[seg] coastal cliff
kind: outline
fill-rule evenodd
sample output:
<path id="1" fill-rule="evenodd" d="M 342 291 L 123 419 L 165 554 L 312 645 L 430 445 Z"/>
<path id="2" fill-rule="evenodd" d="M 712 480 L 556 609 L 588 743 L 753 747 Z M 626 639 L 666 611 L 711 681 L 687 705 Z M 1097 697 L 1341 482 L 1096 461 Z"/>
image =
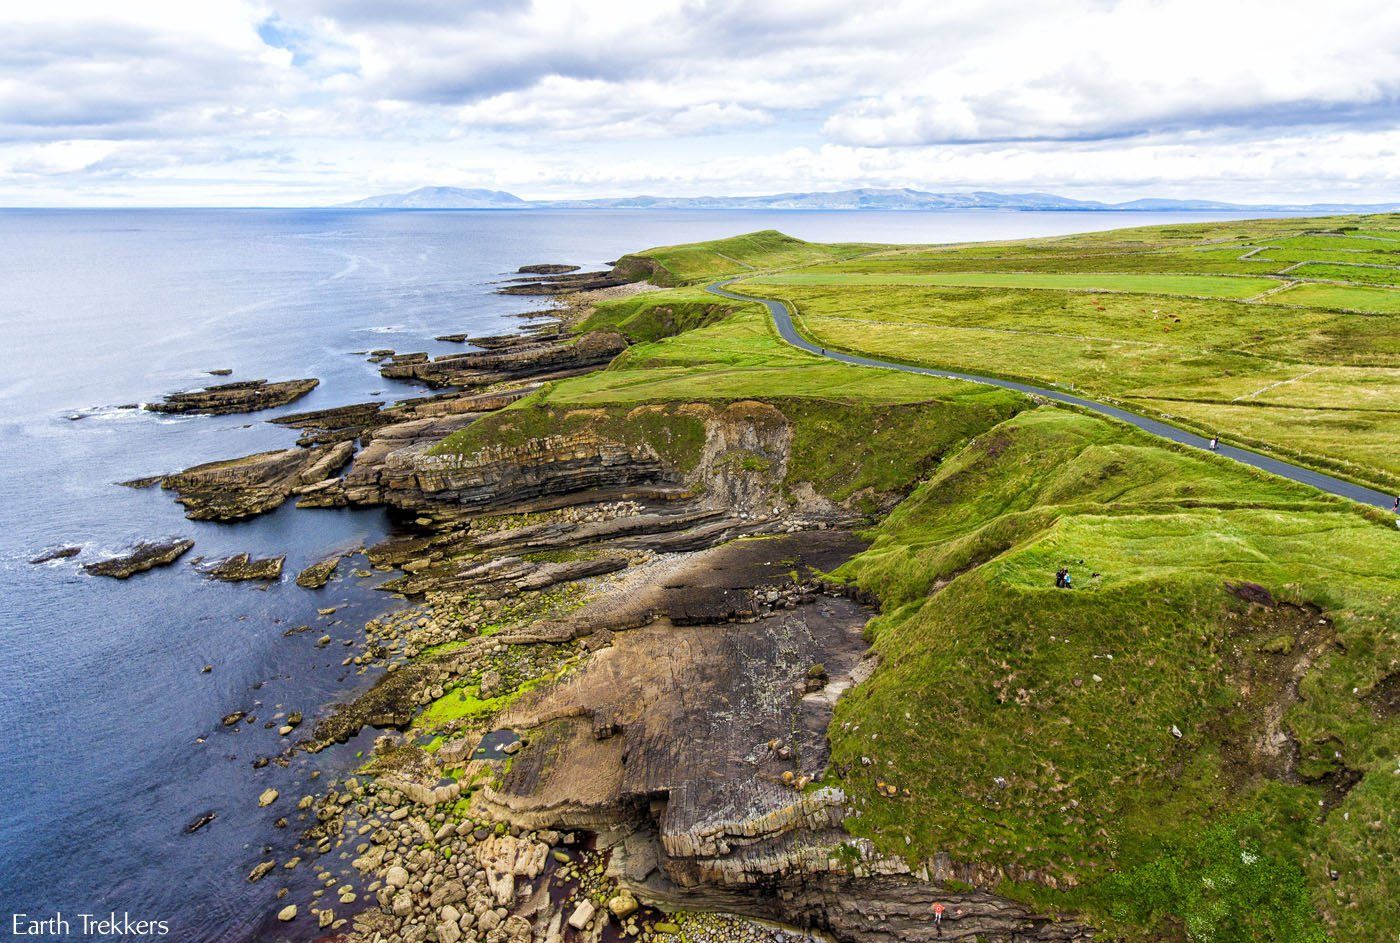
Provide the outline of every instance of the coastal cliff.
<path id="1" fill-rule="evenodd" d="M 1392 617 L 1388 520 L 1083 413 L 996 388 L 842 364 L 780 343 L 763 308 L 681 287 L 662 291 L 619 276 L 592 294 L 561 294 L 561 323 L 482 339 L 466 354 L 380 356 L 383 375 L 428 388 L 424 395 L 279 417 L 301 435 L 299 447 L 203 465 L 163 480 L 194 516 L 228 520 L 280 506 L 387 508 L 397 533 L 362 552 L 406 607 L 371 621 L 346 670 L 384 669 L 371 686 L 301 727 L 295 749 L 317 752 L 377 730 L 357 775 L 297 802 L 298 856 L 346 856 L 337 894 L 285 905 L 278 915 L 362 941 L 794 940 L 811 934 L 842 941 L 1176 939 L 1201 875 L 1223 874 L 1212 914 L 1256 913 L 1300 942 L 1317 918 L 1308 887 L 1354 895 L 1386 821 L 1373 796 L 1386 771 L 1367 759 L 1393 731 L 1394 651 L 1371 642 Z M 863 247 L 814 247 L 762 232 L 719 246 L 657 250 L 646 270 L 666 284 L 769 258 L 798 265 L 851 257 Z M 313 593 L 338 578 L 339 555 L 305 569 L 297 582 Z M 1335 837 L 1354 816 L 1368 830 L 1349 844 Z M 249 862 L 256 883 L 287 862 Z M 1340 926 L 1353 907 L 1321 911 Z M 1074 591 L 1053 578 L 1072 570 Z"/>

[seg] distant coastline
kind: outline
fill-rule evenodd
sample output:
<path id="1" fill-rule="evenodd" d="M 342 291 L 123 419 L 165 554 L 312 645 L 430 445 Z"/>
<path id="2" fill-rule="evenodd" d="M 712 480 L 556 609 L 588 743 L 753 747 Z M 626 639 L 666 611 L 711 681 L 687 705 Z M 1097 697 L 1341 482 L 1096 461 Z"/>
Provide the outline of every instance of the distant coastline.
<path id="1" fill-rule="evenodd" d="M 448 187 L 423 187 L 404 193 L 377 195 L 333 207 L 339 209 L 441 210 L 460 209 L 643 209 L 885 211 L 989 210 L 1031 212 L 1202 212 L 1327 213 L 1384 212 L 1400 210 L 1400 202 L 1373 204 L 1320 203 L 1314 204 L 1241 204 L 1211 200 L 1146 198 L 1117 203 L 1073 199 L 1045 193 L 1004 193 L 985 191 L 939 193 L 905 188 L 897 189 L 866 188 L 824 192 L 794 192 L 763 195 L 724 197 L 711 196 L 689 197 L 640 196 L 575 200 L 527 200 L 505 191 Z"/>

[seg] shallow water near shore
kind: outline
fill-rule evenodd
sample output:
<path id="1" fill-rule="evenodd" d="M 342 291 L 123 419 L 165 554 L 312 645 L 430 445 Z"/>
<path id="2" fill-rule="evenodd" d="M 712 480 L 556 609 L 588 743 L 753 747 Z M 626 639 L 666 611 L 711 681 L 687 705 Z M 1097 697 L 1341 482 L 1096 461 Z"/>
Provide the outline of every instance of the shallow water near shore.
<path id="1" fill-rule="evenodd" d="M 8 460 L 0 484 L 0 631 L 3 642 L 0 717 L 7 739 L 0 753 L 0 911 L 34 916 L 127 913 L 134 919 L 165 920 L 181 943 L 246 939 L 262 933 L 284 874 L 250 885 L 245 876 L 260 859 L 285 858 L 296 828 L 273 829 L 272 821 L 314 788 L 313 769 L 331 776 L 351 770 L 373 737 L 255 771 L 253 758 L 276 754 L 287 742 L 264 724 L 280 713 L 303 711 L 309 727 L 324 705 L 372 682 L 339 664 L 366 620 L 396 604 L 342 564 L 339 578 L 320 591 L 305 591 L 290 582 L 300 568 L 334 551 L 377 541 L 393 527 L 379 511 L 281 510 L 238 525 L 188 522 L 167 491 L 120 488 L 111 483 L 292 444 L 296 433 L 263 421 L 279 414 L 418 394 L 418 388 L 382 379 L 361 352 L 373 348 L 442 353 L 464 348 L 430 339 L 445 333 L 493 334 L 517 326 L 511 315 L 544 303 L 494 295 L 493 286 L 523 263 L 566 262 L 595 268 L 630 250 L 772 228 L 817 241 L 966 241 L 1220 218 L 1221 214 L 765 212 L 678 211 L 380 212 L 313 210 L 152 211 L 0 211 L 0 327 L 7 342 L 7 365 L 0 377 L 0 436 Z M 207 370 L 232 368 L 230 380 L 317 377 L 321 386 L 290 406 L 247 415 L 172 417 L 117 407 L 220 381 Z M 188 558 L 123 582 L 85 576 L 80 565 L 141 538 L 180 534 L 197 541 Z M 268 588 L 209 582 L 187 565 L 190 557 L 288 554 L 284 580 Z M 83 547 L 74 559 L 32 566 L 29 558 L 58 544 Z M 282 794 L 274 809 L 258 809 L 257 795 L 270 786 Z M 225 727 L 220 718 L 241 709 L 258 720 Z M 217 816 L 191 835 L 186 824 L 210 811 Z M 289 876 L 309 881 L 313 868 Z"/>

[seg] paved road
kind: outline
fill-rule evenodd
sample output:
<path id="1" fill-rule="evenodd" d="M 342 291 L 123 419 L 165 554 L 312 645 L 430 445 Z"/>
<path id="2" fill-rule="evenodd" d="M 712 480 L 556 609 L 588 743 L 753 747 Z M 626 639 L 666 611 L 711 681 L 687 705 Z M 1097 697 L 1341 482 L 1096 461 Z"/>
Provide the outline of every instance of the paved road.
<path id="1" fill-rule="evenodd" d="M 789 309 L 782 301 L 733 292 L 726 287 L 737 279 L 730 279 L 709 285 L 706 290 L 717 295 L 737 300 L 760 302 L 767 307 L 782 338 L 794 346 L 839 362 L 980 383 L 1013 390 L 1077 406 L 1121 420 L 1147 432 L 1172 441 L 1204 449 L 1208 447 L 1208 439 L 1159 420 L 1140 415 L 1120 408 L 1053 389 L 998 378 L 938 369 L 911 366 L 822 348 L 803 337 L 793 323 Z M 1216 453 L 1239 462 L 1329 493 L 1388 510 L 1393 506 L 1394 496 L 1236 446 L 1220 444 Z"/>

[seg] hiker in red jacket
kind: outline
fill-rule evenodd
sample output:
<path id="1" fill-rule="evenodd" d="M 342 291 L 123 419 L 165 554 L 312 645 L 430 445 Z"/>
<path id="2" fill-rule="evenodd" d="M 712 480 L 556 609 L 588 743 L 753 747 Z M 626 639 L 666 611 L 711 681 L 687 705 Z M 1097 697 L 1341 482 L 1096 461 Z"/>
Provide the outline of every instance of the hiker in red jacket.
<path id="1" fill-rule="evenodd" d="M 942 929 L 941 925 L 945 908 L 941 902 L 935 902 L 932 906 L 932 910 L 934 917 L 935 926 L 937 930 L 937 935 L 942 937 Z"/>

